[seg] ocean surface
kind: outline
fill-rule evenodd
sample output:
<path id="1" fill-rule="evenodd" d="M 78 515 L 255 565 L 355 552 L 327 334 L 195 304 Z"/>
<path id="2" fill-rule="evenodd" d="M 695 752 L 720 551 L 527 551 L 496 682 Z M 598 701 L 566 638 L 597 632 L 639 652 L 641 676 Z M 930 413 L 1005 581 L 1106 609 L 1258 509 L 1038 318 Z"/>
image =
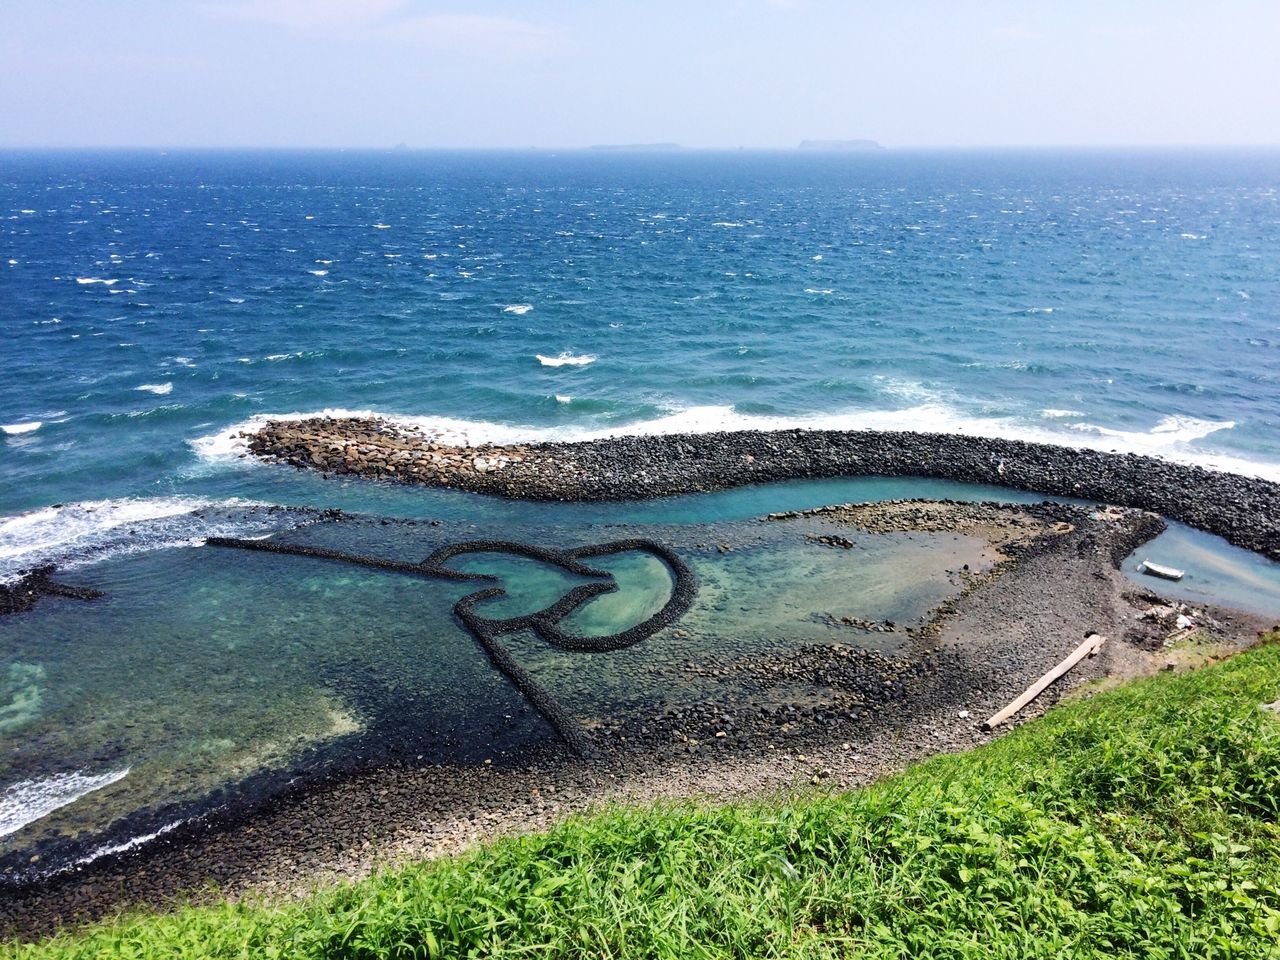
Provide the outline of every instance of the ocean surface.
<path id="1" fill-rule="evenodd" d="M 735 526 L 760 513 L 840 501 L 910 495 L 1028 497 L 941 482 L 866 479 L 753 488 L 656 504 L 515 504 L 461 494 L 327 479 L 249 460 L 235 434 L 265 417 L 360 410 L 413 419 L 455 441 L 478 442 L 780 426 L 912 429 L 1013 437 L 1144 453 L 1280 480 L 1280 152 L 887 152 L 862 155 L 766 153 L 0 153 L 0 580 L 38 563 L 58 562 L 67 581 L 104 588 L 106 602 L 48 601 L 0 626 L 0 860 L 85 830 L 73 860 L 168 830 L 175 804 L 298 756 L 295 747 L 369 736 L 404 707 L 400 683 L 420 672 L 424 628 L 440 668 L 419 678 L 460 702 L 421 719 L 453 759 L 547 734 L 536 725 L 484 727 L 512 695 L 451 623 L 447 588 L 412 591 L 383 577 L 294 560 L 231 557 L 200 545 L 207 536 L 289 534 L 398 557 L 454 537 L 596 542 L 628 532 L 688 543 L 708 592 L 690 614 L 700 644 L 727 637 L 824 639 L 822 586 L 849 583 L 850 570 L 791 543 L 758 543 Z M 878 543 L 862 551 L 848 615 L 910 619 L 937 597 L 959 548 Z M 1189 570 L 1182 594 L 1280 612 L 1280 567 L 1176 525 L 1149 550 Z M 335 528 L 271 504 L 438 521 L 441 526 Z M 565 687 L 582 716 L 626 706 Z M 553 682 L 580 668 L 525 650 Z M 739 535 L 750 546 L 727 560 L 701 546 Z M 94 845 L 94 832 L 132 816 L 133 832 Z M 469 745 L 448 740 L 459 723 L 486 732 Z M 761 583 L 779 620 L 761 628 Z M 626 687 L 605 669 L 587 691 Z M 538 575 L 502 571 L 537 595 Z M 638 595 L 667 589 L 656 570 Z M 353 635 L 365 657 L 352 673 Z"/>
<path id="2" fill-rule="evenodd" d="M 228 454 L 229 429 L 263 415 L 354 409 L 418 417 L 475 440 L 790 424 L 887 427 L 989 433 L 1152 453 L 1280 477 L 1280 152 L 898 153 L 864 155 L 507 153 L 0 153 L 0 324 L 5 360 L 0 386 L 0 515 L 62 502 L 179 493 L 262 492 Z"/>

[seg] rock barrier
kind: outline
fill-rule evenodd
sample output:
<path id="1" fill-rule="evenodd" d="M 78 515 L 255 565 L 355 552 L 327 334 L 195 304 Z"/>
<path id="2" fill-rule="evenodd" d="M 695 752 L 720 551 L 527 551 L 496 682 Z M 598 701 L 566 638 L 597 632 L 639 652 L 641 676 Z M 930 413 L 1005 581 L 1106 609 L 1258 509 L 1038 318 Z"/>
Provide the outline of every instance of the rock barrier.
<path id="1" fill-rule="evenodd" d="M 53 596 L 83 600 L 93 600 L 103 597 L 103 593 L 95 589 L 59 583 L 52 579 L 55 572 L 54 565 L 47 565 L 27 571 L 20 579 L 12 583 L 0 583 L 0 616 L 24 612 L 33 608 L 40 599 Z"/>
<path id="2" fill-rule="evenodd" d="M 379 418 L 316 418 L 270 422 L 245 438 L 253 455 L 333 474 L 460 489 L 518 499 L 580 501 L 633 500 L 717 490 L 745 484 L 802 479 L 868 476 L 915 476 L 983 484 L 1144 509 L 1221 536 L 1233 543 L 1280 561 L 1280 484 L 1141 455 L 1111 453 L 1014 440 L 928 433 L 806 430 L 725 432 L 694 435 L 624 436 L 580 442 L 468 447 L 450 446 L 419 429 Z"/>
<path id="3" fill-rule="evenodd" d="M 500 641 L 500 636 L 528 629 L 553 646 L 575 652 L 611 652 L 631 647 L 680 619 L 690 608 L 696 593 L 696 577 L 681 557 L 657 541 L 632 539 L 561 550 L 508 541 L 480 540 L 444 545 L 418 564 L 306 545 L 289 544 L 280 541 L 214 537 L 207 541 L 209 546 L 301 556 L 347 563 L 406 575 L 496 584 L 466 595 L 454 605 L 454 613 L 486 653 L 491 661 L 554 728 L 561 739 L 580 757 L 596 756 L 594 744 L 568 711 L 523 668 Z M 657 613 L 621 632 L 599 636 L 582 636 L 563 630 L 562 621 L 592 598 L 619 589 L 612 575 L 583 563 L 583 558 L 600 557 L 631 551 L 644 551 L 659 557 L 673 574 L 674 584 L 670 598 Z M 446 565 L 453 557 L 474 553 L 496 553 L 520 556 L 551 564 L 581 576 L 595 578 L 594 582 L 573 587 L 549 607 L 521 616 L 497 620 L 479 614 L 476 605 L 505 595 L 498 576 L 458 571 Z"/>

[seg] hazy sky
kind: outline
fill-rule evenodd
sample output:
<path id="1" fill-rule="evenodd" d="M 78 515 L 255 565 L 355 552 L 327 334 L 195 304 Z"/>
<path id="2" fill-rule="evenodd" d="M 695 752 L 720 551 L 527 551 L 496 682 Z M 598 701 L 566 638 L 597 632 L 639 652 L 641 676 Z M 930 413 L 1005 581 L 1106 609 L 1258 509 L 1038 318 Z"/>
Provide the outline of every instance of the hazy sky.
<path id="1" fill-rule="evenodd" d="M 530 0 L 526 3 L 443 0 L 0 0 L 0 145 L 328 146 L 517 147 L 660 141 L 707 147 L 791 147 L 804 138 L 874 138 L 887 145 L 1280 144 L 1280 0 L 1015 0 L 648 0 Z"/>

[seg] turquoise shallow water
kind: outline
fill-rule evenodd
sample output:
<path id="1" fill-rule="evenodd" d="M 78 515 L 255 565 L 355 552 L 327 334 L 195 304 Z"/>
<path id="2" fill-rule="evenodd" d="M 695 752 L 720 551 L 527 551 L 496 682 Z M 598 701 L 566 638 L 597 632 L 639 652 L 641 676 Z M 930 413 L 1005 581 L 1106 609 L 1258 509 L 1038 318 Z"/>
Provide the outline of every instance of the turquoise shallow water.
<path id="1" fill-rule="evenodd" d="M 1163 595 L 1179 598 L 1190 603 L 1217 603 L 1280 619 L 1280 563 L 1268 561 L 1251 552 L 1225 543 L 1222 539 L 1171 521 L 1168 530 L 1136 551 L 1124 564 L 1124 569 L 1135 581 Z M 1137 567 L 1146 559 L 1185 571 L 1184 579 L 1176 582 L 1158 580 L 1140 572 Z"/>
<path id="2" fill-rule="evenodd" d="M 411 418 L 455 441 L 496 441 L 758 426 L 873 427 L 993 434 L 1148 453 L 1280 477 L 1280 153 L 1275 152 L 911 153 L 836 157 L 779 155 L 0 153 L 0 578 L 40 562 L 59 562 L 67 579 L 106 590 L 104 603 L 52 602 L 0 625 L 0 830 L 5 853 L 137 810 L 188 800 L 252 772 L 326 760 L 328 745 L 377 742 L 411 757 L 474 762 L 536 747 L 553 733 L 497 673 L 449 613 L 464 588 L 298 558 L 229 554 L 197 546 L 205 537 L 269 535 L 416 560 L 444 541 L 490 537 L 565 546 L 646 534 L 675 545 L 699 574 L 700 594 L 680 627 L 608 658 L 566 654 L 523 634 L 509 640 L 518 657 L 586 725 L 700 694 L 656 687 L 652 667 L 731 648 L 744 655 L 848 637 L 825 616 L 908 622 L 954 587 L 953 570 L 980 559 L 965 542 L 868 538 L 852 553 L 784 539 L 748 521 L 766 512 L 904 496 L 1037 500 L 1005 490 L 899 478 L 791 483 L 639 504 L 528 504 L 330 479 L 245 460 L 234 433 L 263 416 L 360 409 Z M 1177 526 L 1142 553 L 1189 570 L 1179 595 L 1280 613 L 1280 566 Z M 652 557 L 625 555 L 607 560 L 623 589 L 582 606 L 565 625 L 590 636 L 644 619 L 671 590 L 670 572 Z M 573 586 L 573 577 L 513 558 L 460 557 L 520 588 L 493 609 L 521 613 Z M 272 504 L 414 519 L 417 525 L 307 523 L 314 515 L 270 512 Z"/>
<path id="3" fill-rule="evenodd" d="M 303 779 L 368 763 L 509 763 L 556 741 L 556 733 L 495 667 L 451 612 L 457 600 L 487 585 L 384 572 L 328 560 L 204 546 L 163 548 L 123 554 L 63 574 L 106 595 L 97 601 L 52 600 L 4 620 L 0 690 L 0 865 L 15 869 L 38 844 L 72 844 L 44 852 L 49 865 L 97 855 L 111 846 L 96 836 L 136 816 L 125 836 L 144 836 L 209 805 L 260 795 L 263 774 Z M 805 538 L 832 529 L 819 520 L 778 524 L 725 520 L 713 524 L 623 523 L 525 526 L 488 520 L 392 523 L 370 519 L 316 523 L 281 534 L 287 541 L 401 560 L 417 560 L 444 544 L 503 536 L 550 547 L 587 545 L 641 536 L 674 549 L 697 579 L 693 606 L 677 623 L 627 648 L 601 655 L 555 649 L 526 629 L 501 638 L 520 664 L 584 731 L 711 699 L 730 711 L 752 696 L 747 689 L 683 671 L 686 665 L 710 658 L 741 660 L 792 651 L 800 643 L 838 643 L 896 652 L 904 634 L 866 634 L 836 622 L 840 616 L 918 626 L 937 602 L 959 590 L 961 567 L 980 569 L 994 558 L 983 542 L 955 535 L 855 535 L 856 547 L 839 550 Z M 662 609 L 676 586 L 670 569 L 652 554 L 631 550 L 591 562 L 615 577 L 619 589 L 581 605 L 561 625 L 579 638 L 619 633 Z M 471 553 L 450 560 L 452 569 L 499 576 L 506 594 L 477 604 L 476 613 L 495 621 L 543 610 L 585 579 L 544 562 L 505 554 Z"/>
<path id="4" fill-rule="evenodd" d="M 125 837 L 148 836 L 203 807 L 227 785 L 274 773 L 304 778 L 349 762 L 502 763 L 555 742 L 555 732 L 496 669 L 451 613 L 454 602 L 482 585 L 376 571 L 326 560 L 169 543 L 163 520 L 125 524 L 127 543 L 70 565 L 62 579 L 105 591 L 100 601 L 49 600 L 0 624 L 0 860 L 79 836 L 45 863 L 95 856 L 122 840 L 95 839 L 129 816 Z M 525 630 L 502 641 L 583 730 L 713 699 L 727 710 L 758 709 L 760 692 L 687 674 L 686 665 L 785 654 L 804 644 L 843 644 L 895 653 L 904 637 L 842 627 L 840 618 L 911 626 L 961 585 L 961 569 L 981 570 L 992 558 L 980 542 L 952 535 L 869 535 L 814 520 L 765 525 L 754 519 L 764 512 L 900 495 L 1033 501 L 1033 494 L 900 478 L 792 483 L 635 504 L 519 504 L 437 492 L 373 487 L 385 513 L 400 509 L 416 518 L 392 523 L 371 516 L 339 522 L 211 507 L 200 521 L 212 528 L 252 526 L 286 541 L 405 561 L 418 561 L 445 543 L 501 538 L 558 548 L 646 536 L 668 546 L 692 568 L 698 582 L 694 604 L 679 622 L 633 647 L 602 656 L 556 650 Z M 1124 563 L 1136 582 L 1194 602 L 1223 602 L 1280 616 L 1280 565 L 1176 524 Z M 634 551 L 590 562 L 615 577 L 619 589 L 578 607 L 561 625 L 574 636 L 616 633 L 655 614 L 675 588 L 672 573 L 657 557 Z M 449 562 L 453 569 L 499 576 L 507 595 L 479 604 L 477 613 L 498 620 L 544 608 L 587 579 L 526 557 L 465 553 Z M 1132 571 L 1143 556 L 1188 569 L 1182 584 L 1156 583 Z M 852 549 L 836 549 L 807 539 L 827 532 L 854 538 Z M 351 483 L 333 488 L 354 498 L 369 487 Z"/>

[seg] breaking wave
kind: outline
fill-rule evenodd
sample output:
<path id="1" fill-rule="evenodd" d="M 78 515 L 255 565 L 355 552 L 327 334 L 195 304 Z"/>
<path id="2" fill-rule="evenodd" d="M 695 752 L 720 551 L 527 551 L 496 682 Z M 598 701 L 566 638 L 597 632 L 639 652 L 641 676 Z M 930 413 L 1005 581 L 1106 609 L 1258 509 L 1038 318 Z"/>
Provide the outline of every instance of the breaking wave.
<path id="1" fill-rule="evenodd" d="M 584 366 L 593 363 L 597 358 L 591 354 L 575 355 L 569 352 L 563 352 L 555 357 L 551 357 L 540 354 L 535 355 L 541 365 L 550 367 L 571 366 Z"/>
<path id="2" fill-rule="evenodd" d="M 309 512 L 291 511 L 243 499 L 218 500 L 186 496 L 90 501 L 51 506 L 16 515 L 0 517 L 0 582 L 17 578 L 22 571 L 47 564 L 70 567 L 121 555 L 170 546 L 197 545 L 210 536 L 237 536 L 295 526 L 309 516 Z"/>
<path id="3" fill-rule="evenodd" d="M 0 836 L 11 834 L 61 808 L 66 806 L 95 791 L 123 779 L 130 771 L 129 766 L 119 770 L 97 775 L 86 774 L 81 771 L 55 775 L 37 780 L 20 781 L 7 787 L 0 796 Z"/>
<path id="4" fill-rule="evenodd" d="M 0 430 L 7 435 L 18 435 L 33 432 L 38 430 L 44 425 L 40 420 L 0 426 Z"/>
<path id="5" fill-rule="evenodd" d="M 103 857 L 126 852 L 137 848 L 167 833 L 180 826 L 187 821 L 177 820 L 164 825 L 153 832 L 133 837 L 123 842 L 99 846 L 84 856 L 75 861 L 75 866 L 83 866 L 93 862 Z"/>

